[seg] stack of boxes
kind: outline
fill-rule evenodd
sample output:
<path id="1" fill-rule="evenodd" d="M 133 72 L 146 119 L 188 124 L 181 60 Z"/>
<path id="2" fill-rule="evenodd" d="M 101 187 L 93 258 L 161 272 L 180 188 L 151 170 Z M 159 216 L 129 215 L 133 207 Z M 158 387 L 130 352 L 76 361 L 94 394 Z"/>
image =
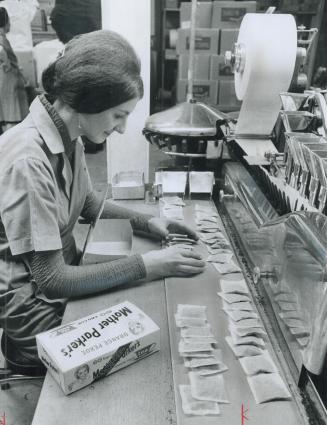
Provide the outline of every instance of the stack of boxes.
<path id="1" fill-rule="evenodd" d="M 233 109 L 240 105 L 235 94 L 233 73 L 231 67 L 224 64 L 224 52 L 228 50 L 234 51 L 234 44 L 237 40 L 240 23 L 245 13 L 252 13 L 256 11 L 256 1 L 202 1 L 197 4 L 194 68 L 193 98 L 210 104 L 219 105 L 220 109 Z M 186 100 L 188 81 L 189 48 L 190 40 L 191 1 L 180 5 L 180 27 L 178 31 L 177 49 L 178 61 L 177 102 L 182 102 Z"/>

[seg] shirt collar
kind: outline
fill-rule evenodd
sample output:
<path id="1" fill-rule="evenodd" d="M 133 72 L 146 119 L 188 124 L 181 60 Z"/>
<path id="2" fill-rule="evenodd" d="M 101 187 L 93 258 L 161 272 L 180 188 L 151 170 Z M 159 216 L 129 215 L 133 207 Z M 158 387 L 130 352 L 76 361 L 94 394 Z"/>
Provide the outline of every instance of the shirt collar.
<path id="1" fill-rule="evenodd" d="M 74 150 L 74 144 L 70 139 L 67 127 L 57 112 L 43 94 L 34 99 L 30 107 L 31 116 L 39 132 L 46 144 L 52 154 L 56 154 L 63 153 L 65 150 L 69 152 Z"/>

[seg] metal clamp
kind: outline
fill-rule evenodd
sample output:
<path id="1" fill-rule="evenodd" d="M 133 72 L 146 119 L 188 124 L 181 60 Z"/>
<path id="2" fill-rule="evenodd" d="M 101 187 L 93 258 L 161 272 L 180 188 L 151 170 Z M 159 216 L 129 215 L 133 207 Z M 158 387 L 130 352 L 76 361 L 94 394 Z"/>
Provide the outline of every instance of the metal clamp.
<path id="1" fill-rule="evenodd" d="M 221 202 L 225 199 L 233 199 L 233 200 L 237 198 L 237 195 L 235 193 L 231 194 L 225 194 L 224 190 L 222 188 L 219 192 L 219 202 Z"/>
<path id="2" fill-rule="evenodd" d="M 244 71 L 246 59 L 246 52 L 245 45 L 241 43 L 235 43 L 235 47 L 234 52 L 228 51 L 225 52 L 225 64 L 228 65 L 232 66 L 235 71 L 241 73 Z"/>
<path id="3" fill-rule="evenodd" d="M 261 271 L 258 265 L 253 268 L 253 273 L 252 275 L 254 283 L 257 284 L 261 278 L 273 278 L 273 281 L 276 281 L 276 273 L 273 271 Z"/>

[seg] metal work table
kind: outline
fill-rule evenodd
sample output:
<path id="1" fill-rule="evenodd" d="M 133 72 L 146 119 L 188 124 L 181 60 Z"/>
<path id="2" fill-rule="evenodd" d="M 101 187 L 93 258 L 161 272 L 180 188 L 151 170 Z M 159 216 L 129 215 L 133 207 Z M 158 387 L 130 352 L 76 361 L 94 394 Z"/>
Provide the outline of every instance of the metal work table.
<path id="1" fill-rule="evenodd" d="M 64 323 L 127 300 L 133 302 L 154 320 L 161 329 L 161 348 L 159 352 L 66 397 L 58 385 L 49 374 L 46 376 L 32 425 L 79 424 L 105 425 L 111 423 L 118 425 L 209 425 L 213 424 L 232 425 L 241 424 L 241 412 L 242 404 L 248 411 L 249 424 L 258 424 L 275 425 L 281 423 L 292 425 L 304 424 L 301 410 L 295 400 L 273 402 L 257 405 L 253 397 L 244 372 L 225 340 L 227 333 L 227 317 L 221 309 L 221 301 L 216 293 L 219 289 L 219 273 L 209 263 L 204 273 L 190 278 L 173 278 L 135 285 L 129 285 L 95 296 L 69 302 L 64 317 Z M 229 370 L 223 373 L 230 404 L 221 405 L 221 415 L 208 417 L 190 417 L 183 414 L 177 385 L 188 383 L 187 371 L 178 353 L 179 331 L 175 326 L 174 314 L 179 303 L 184 304 L 202 304 L 207 306 L 208 320 L 223 352 L 223 359 Z M 141 253 L 153 249 L 160 248 L 158 243 L 135 236 L 132 251 Z M 184 209 L 185 221 L 194 227 L 194 201 L 186 201 L 187 205 Z M 284 380 L 288 382 L 268 341 L 267 346 Z M 205 257 L 207 253 L 203 245 L 199 245 L 198 249 Z M 140 203 L 133 204 L 140 207 Z"/>

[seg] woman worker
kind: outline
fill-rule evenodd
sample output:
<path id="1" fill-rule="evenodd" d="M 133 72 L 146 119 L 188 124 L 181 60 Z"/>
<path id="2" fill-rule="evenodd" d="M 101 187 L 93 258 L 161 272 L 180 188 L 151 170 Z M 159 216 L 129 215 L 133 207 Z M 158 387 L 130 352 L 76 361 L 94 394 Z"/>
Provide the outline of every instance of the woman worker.
<path id="1" fill-rule="evenodd" d="M 21 121 L 25 118 L 28 112 L 28 102 L 25 87 L 25 80 L 19 68 L 17 58 L 6 36 L 10 29 L 10 21 L 7 11 L 4 7 L 0 7 L 0 114 L 1 130 L 4 131 Z"/>
<path id="2" fill-rule="evenodd" d="M 40 373 L 40 363 L 37 356 L 35 335 L 60 324 L 67 299 L 104 291 L 125 283 L 145 278 L 149 280 L 171 275 L 186 276 L 203 271 L 204 263 L 199 255 L 185 247 L 172 247 L 101 264 L 78 266 L 78 256 L 72 232 L 79 215 L 89 221 L 94 220 L 100 208 L 101 203 L 93 192 L 79 136 L 84 135 L 95 143 L 100 143 L 114 131 L 124 133 L 127 118 L 143 95 L 143 86 L 140 74 L 140 63 L 131 46 L 119 34 L 102 30 L 82 35 L 71 40 L 66 46 L 64 54 L 43 72 L 43 85 L 47 93 L 36 98 L 30 106 L 30 112 L 24 121 L 3 134 L 0 139 L 0 283 L 7 288 L 0 297 L 0 325 L 4 330 L 2 341 L 2 350 L 12 370 L 27 374 Z M 107 201 L 102 214 L 103 218 L 130 218 L 133 229 L 164 237 L 170 232 L 187 233 L 190 237 L 197 238 L 193 231 L 178 223 L 140 214 L 117 206 Z"/>

